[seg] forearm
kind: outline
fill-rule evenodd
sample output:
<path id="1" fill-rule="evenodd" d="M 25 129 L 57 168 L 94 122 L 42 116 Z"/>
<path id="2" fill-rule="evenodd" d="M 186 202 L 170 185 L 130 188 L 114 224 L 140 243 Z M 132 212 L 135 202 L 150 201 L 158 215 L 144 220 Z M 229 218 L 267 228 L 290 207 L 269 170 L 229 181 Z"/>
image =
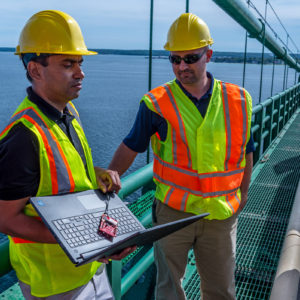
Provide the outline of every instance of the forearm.
<path id="1" fill-rule="evenodd" d="M 1 211 L 6 211 L 7 213 L 1 216 L 0 227 L 0 232 L 11 236 L 20 238 L 36 242 L 43 243 L 57 243 L 54 237 L 42 221 L 34 217 L 30 217 L 24 214 L 22 210 L 16 209 L 16 202 L 20 202 L 26 203 L 29 198 L 25 198 L 20 200 L 6 201 L 0 200 Z"/>
<path id="2" fill-rule="evenodd" d="M 12 227 L 8 227 L 5 233 L 12 236 L 40 243 L 57 243 L 54 237 L 42 221 L 35 218 L 20 214 L 20 215 L 16 217 L 14 221 L 16 223 Z"/>
<path id="3" fill-rule="evenodd" d="M 120 176 L 128 169 L 133 162 L 137 154 L 138 153 L 134 151 L 129 148 L 123 143 L 121 143 L 119 147 L 117 149 L 109 166 L 108 169 L 113 170 L 118 172 Z"/>

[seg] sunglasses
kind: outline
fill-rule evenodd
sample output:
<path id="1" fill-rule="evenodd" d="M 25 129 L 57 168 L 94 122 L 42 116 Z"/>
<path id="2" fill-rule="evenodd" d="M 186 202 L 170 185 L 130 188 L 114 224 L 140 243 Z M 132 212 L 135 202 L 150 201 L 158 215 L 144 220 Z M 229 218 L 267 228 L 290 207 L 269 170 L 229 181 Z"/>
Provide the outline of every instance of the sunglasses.
<path id="1" fill-rule="evenodd" d="M 206 52 L 205 50 L 203 53 L 195 54 L 189 54 L 183 57 L 175 55 L 170 55 L 169 57 L 169 61 L 173 64 L 178 65 L 180 64 L 182 60 L 187 64 L 193 64 L 200 60 L 202 57 Z"/>

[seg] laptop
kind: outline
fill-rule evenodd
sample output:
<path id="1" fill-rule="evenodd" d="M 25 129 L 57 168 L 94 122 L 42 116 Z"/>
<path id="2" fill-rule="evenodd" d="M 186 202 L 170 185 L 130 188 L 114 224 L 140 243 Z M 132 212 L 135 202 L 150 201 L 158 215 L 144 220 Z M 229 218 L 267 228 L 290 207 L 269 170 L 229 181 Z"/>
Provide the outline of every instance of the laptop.
<path id="1" fill-rule="evenodd" d="M 55 237 L 58 242 L 71 261 L 77 266 L 85 264 L 101 258 L 106 257 L 119 252 L 124 249 L 131 246 L 143 246 L 148 245 L 210 214 L 207 213 L 194 216 L 146 229 L 143 226 L 120 198 L 114 193 L 110 193 L 109 200 L 107 194 L 103 194 L 100 190 L 87 190 L 87 191 L 50 196 L 31 197 L 30 201 L 43 221 Z M 101 217 L 105 210 L 107 201 L 108 201 L 108 216 L 118 221 L 117 233 L 114 238 L 109 239 L 98 232 Z"/>

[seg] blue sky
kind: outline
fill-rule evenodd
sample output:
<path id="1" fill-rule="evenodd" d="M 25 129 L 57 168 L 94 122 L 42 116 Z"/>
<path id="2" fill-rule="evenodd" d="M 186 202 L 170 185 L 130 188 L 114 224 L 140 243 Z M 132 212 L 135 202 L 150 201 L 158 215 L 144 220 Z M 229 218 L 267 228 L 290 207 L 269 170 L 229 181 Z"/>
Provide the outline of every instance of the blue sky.
<path id="1" fill-rule="evenodd" d="M 68 0 L 1 0 L 0 9 L 1 13 L 0 24 L 0 47 L 16 47 L 20 31 L 31 15 L 41 10 L 48 9 L 56 9 L 64 11 L 74 17 L 81 27 L 88 48 L 123 49 L 149 49 L 149 22 L 150 0 L 88 0 L 84 1 Z M 211 0 L 190 0 L 190 11 L 198 15 L 206 21 L 211 31 L 212 36 L 215 42 L 213 49 L 217 51 L 235 51 L 242 52 L 244 49 L 245 31 L 228 16 Z M 171 24 L 181 13 L 185 12 L 185 0 L 154 0 L 153 49 L 163 49 L 168 29 Z M 287 30 L 300 50 L 300 0 L 269 0 Z M 278 32 L 282 40 L 286 41 L 286 35 L 277 22 L 273 13 L 268 9 L 266 18 Z M 261 51 L 261 46 L 257 41 L 250 39 L 248 51 Z M 251 0 L 264 16 L 264 0 Z M 291 49 L 296 50 L 293 44 L 289 42 Z M 247 0 L 242 0 L 245 4 Z"/>

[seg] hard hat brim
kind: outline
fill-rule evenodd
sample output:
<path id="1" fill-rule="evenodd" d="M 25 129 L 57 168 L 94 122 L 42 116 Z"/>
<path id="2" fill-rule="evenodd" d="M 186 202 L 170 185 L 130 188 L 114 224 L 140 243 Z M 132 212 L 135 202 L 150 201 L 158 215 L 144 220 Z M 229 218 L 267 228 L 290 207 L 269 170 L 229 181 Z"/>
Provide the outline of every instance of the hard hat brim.
<path id="1" fill-rule="evenodd" d="M 48 51 L 38 51 L 40 52 L 34 51 L 17 51 L 16 49 L 15 55 L 19 55 L 27 53 L 36 53 L 37 55 L 42 54 L 49 54 L 66 55 L 98 55 L 99 53 L 95 51 L 89 51 L 91 50 L 84 51 L 80 51 L 62 52 L 52 52 L 52 53 Z"/>

